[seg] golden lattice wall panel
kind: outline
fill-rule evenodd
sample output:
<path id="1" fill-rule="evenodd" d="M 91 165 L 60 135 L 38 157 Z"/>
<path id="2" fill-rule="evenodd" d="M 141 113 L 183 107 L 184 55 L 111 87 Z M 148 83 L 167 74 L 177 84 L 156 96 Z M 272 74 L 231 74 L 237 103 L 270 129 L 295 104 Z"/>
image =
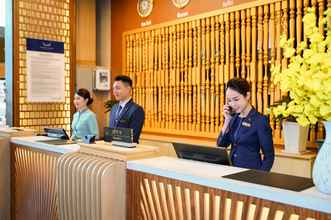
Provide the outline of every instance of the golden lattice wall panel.
<path id="1" fill-rule="evenodd" d="M 251 83 L 251 101 L 258 111 L 266 114 L 269 106 L 282 97 L 280 89 L 272 84 L 270 78 L 270 67 L 274 64 L 279 64 L 284 68 L 287 64 L 287 60 L 282 54 L 279 43 L 281 34 L 296 39 L 296 42 L 303 40 L 303 33 L 302 20 L 309 7 L 315 8 L 320 26 L 322 25 L 321 15 L 326 8 L 326 1 L 320 0 L 271 0 L 269 1 L 257 1 L 200 15 L 193 17 L 127 32 L 123 36 L 123 71 L 133 79 L 134 85 L 133 96 L 136 102 L 144 107 L 146 115 L 144 131 L 151 132 L 188 135 L 192 136 L 216 138 L 223 124 L 223 118 L 222 113 L 225 102 L 225 87 L 228 80 L 234 77 L 246 78 Z M 270 122 L 274 132 L 275 143 L 282 143 L 281 126 L 271 118 Z M 310 129 L 310 141 L 323 137 L 323 126 L 319 125 Z"/>
<path id="2" fill-rule="evenodd" d="M 73 1 L 69 0 L 20 0 L 15 2 L 14 7 L 16 21 L 14 21 L 16 33 L 14 41 L 15 54 L 17 58 L 14 62 L 14 77 L 17 81 L 14 87 L 14 113 L 14 125 L 17 126 L 33 128 L 40 132 L 45 127 L 62 127 L 69 131 L 70 126 L 72 91 L 71 81 L 73 72 L 72 67 L 72 43 L 73 29 L 71 23 L 74 22 L 73 11 Z M 27 77 L 26 54 L 26 38 L 30 38 L 46 40 L 59 41 L 64 43 L 65 77 L 65 101 L 60 103 L 39 103 L 27 101 Z"/>

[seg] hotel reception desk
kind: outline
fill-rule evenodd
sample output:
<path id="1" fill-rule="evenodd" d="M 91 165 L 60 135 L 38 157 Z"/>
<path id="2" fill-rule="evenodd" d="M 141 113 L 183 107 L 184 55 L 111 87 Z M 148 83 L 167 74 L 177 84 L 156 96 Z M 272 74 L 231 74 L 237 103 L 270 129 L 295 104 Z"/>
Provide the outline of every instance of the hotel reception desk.
<path id="1" fill-rule="evenodd" d="M 11 199 L 10 188 L 11 179 L 10 168 L 10 138 L 15 137 L 29 136 L 34 135 L 35 131 L 31 129 L 9 128 L 0 128 L 0 190 L 1 194 L 0 199 L 0 220 L 5 220 L 10 219 L 10 203 Z"/>
<path id="2" fill-rule="evenodd" d="M 92 144 L 77 144 L 55 145 L 40 141 L 49 141 L 51 138 L 40 136 L 32 136 L 28 137 L 19 137 L 11 139 L 11 219 L 21 220 L 91 220 L 126 219 L 126 161 L 133 159 L 148 158 L 154 156 L 158 156 L 158 148 L 149 146 L 138 145 L 137 147 L 132 149 L 115 147 L 102 141 Z"/>
<path id="3" fill-rule="evenodd" d="M 11 177 L 12 219 L 37 220 L 59 219 L 64 220 L 86 220 L 163 219 L 297 219 L 331 219 L 331 195 L 323 195 L 316 191 L 314 187 L 298 192 L 223 178 L 224 175 L 236 173 L 245 170 L 238 168 L 204 163 L 179 159 L 160 155 L 159 147 L 140 145 L 133 149 L 114 147 L 102 141 L 89 145 L 85 144 L 53 145 L 38 142 L 49 138 L 37 136 L 11 138 Z"/>
<path id="4" fill-rule="evenodd" d="M 300 219 L 314 219 L 318 220 L 325 219 L 331 219 L 331 195 L 327 195 L 317 192 L 314 187 L 298 192 L 283 189 L 224 178 L 225 175 L 233 174 L 247 170 L 239 168 L 219 165 L 210 164 L 194 161 L 185 160 L 169 157 L 161 157 L 157 158 L 147 159 L 128 162 L 127 166 L 128 204 L 127 213 L 128 219 L 200 219 L 208 219 L 212 220 L 221 219 L 249 219 L 253 220 L 258 219 L 272 220 L 283 219 L 289 220 Z"/>
<path id="5" fill-rule="evenodd" d="M 29 137 L 19 137 L 11 138 L 11 211 L 11 219 L 17 220 L 30 219 L 58 219 L 59 215 L 58 203 L 57 182 L 58 171 L 57 166 L 60 157 L 78 151 L 80 146 L 76 144 L 63 146 L 59 145 L 56 146 L 40 142 L 38 141 L 48 140 L 49 138 L 41 136 L 31 136 Z"/>
<path id="6" fill-rule="evenodd" d="M 316 152 L 312 151 L 307 151 L 301 154 L 297 154 L 287 153 L 283 151 L 283 147 L 279 145 L 275 145 L 275 160 L 271 171 L 273 172 L 299 176 L 311 178 L 312 174 L 313 164 L 316 157 Z M 173 143 L 184 143 L 196 145 L 212 147 L 216 147 L 216 140 L 214 141 L 199 139 L 195 139 L 193 140 L 189 138 L 170 137 L 160 136 L 161 135 L 145 134 L 143 132 L 141 139 L 141 143 L 159 147 L 162 154 L 164 155 L 176 157 L 176 154 L 173 147 Z"/>

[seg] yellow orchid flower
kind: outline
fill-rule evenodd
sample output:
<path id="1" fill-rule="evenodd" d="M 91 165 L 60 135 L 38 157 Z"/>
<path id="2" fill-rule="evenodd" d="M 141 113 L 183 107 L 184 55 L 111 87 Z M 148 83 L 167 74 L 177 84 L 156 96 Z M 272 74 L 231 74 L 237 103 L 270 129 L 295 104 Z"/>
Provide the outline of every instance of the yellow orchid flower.
<path id="1" fill-rule="evenodd" d="M 316 25 L 317 18 L 313 9 L 309 9 L 307 14 L 303 18 L 305 38 L 309 40 L 299 43 L 296 49 L 292 47 L 293 43 L 293 39 L 287 39 L 282 35 L 280 39 L 280 46 L 283 48 L 284 56 L 289 59 L 289 63 L 286 68 L 282 68 L 280 65 L 272 66 L 271 71 L 271 80 L 281 89 L 282 93 L 288 93 L 290 99 L 286 103 L 270 108 L 270 114 L 284 117 L 292 116 L 296 118 L 298 123 L 304 126 L 315 123 L 322 120 L 331 120 L 331 29 L 327 30 L 326 36 L 321 35 L 318 27 Z M 328 23 L 331 19 L 331 10 L 327 10 L 324 15 L 323 23 Z"/>

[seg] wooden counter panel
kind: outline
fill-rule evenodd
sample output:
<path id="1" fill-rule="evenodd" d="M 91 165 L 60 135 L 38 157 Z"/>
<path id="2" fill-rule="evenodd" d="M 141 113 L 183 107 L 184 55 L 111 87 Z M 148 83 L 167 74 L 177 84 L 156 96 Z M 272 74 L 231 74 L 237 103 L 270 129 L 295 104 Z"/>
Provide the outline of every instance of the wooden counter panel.
<path id="1" fill-rule="evenodd" d="M 291 219 L 306 219 L 331 220 L 331 214 L 324 213 L 302 208 L 266 200 L 231 192 L 189 183 L 146 173 L 128 170 L 127 173 L 127 219 L 132 220 L 141 219 L 145 220 L 152 219 L 229 219 L 247 219 L 251 220 L 260 219 Z"/>
<path id="2" fill-rule="evenodd" d="M 57 160 L 60 154 L 53 153 L 49 153 L 45 151 L 38 151 L 21 145 L 11 144 L 11 191 L 12 201 L 11 209 L 12 219 L 17 220 L 28 220 L 26 219 L 41 220 L 57 220 L 58 218 L 57 204 L 56 183 L 57 171 L 56 166 Z"/>

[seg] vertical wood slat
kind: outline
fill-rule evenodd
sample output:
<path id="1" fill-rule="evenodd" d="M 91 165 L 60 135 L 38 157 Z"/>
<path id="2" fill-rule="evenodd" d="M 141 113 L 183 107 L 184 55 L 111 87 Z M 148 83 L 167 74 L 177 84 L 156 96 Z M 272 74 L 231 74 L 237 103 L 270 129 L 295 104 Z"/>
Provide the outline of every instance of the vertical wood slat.
<path id="1" fill-rule="evenodd" d="M 166 198 L 166 193 L 164 185 L 161 181 L 159 184 L 159 185 L 161 197 L 162 205 L 162 209 L 164 210 L 165 220 L 169 220 L 170 218 L 168 206 Z"/>
<path id="2" fill-rule="evenodd" d="M 194 193 L 194 199 L 195 215 L 195 219 L 200 219 L 201 215 L 200 206 L 200 195 L 199 191 L 195 190 Z"/>
<path id="3" fill-rule="evenodd" d="M 262 113 L 266 115 L 267 113 L 267 109 L 269 105 L 268 95 L 269 91 L 268 71 L 269 57 L 269 44 L 271 44 L 268 39 L 272 37 L 269 34 L 269 7 L 271 5 L 264 5 L 263 10 L 263 15 L 264 13 L 263 20 L 263 45 L 262 49 L 263 53 L 263 67 L 262 71 L 263 73 L 262 92 L 263 96 L 262 101 Z"/>
<path id="4" fill-rule="evenodd" d="M 206 130 L 206 105 L 206 94 L 205 96 L 206 91 L 205 88 L 206 84 L 205 82 L 206 78 L 205 73 L 206 75 L 206 23 L 205 19 L 202 19 L 201 22 L 202 29 L 201 44 L 201 52 L 202 50 L 201 59 L 201 79 L 200 83 L 201 91 L 201 101 L 200 99 L 201 105 L 201 129 L 204 133 Z"/>
<path id="5" fill-rule="evenodd" d="M 241 64 L 240 55 L 241 55 L 240 52 L 240 36 L 241 30 L 240 32 L 241 27 L 240 26 L 240 22 L 241 18 L 240 17 L 241 13 L 239 10 L 235 12 L 235 44 L 236 54 L 235 59 L 236 73 L 236 77 L 240 78 L 241 77 L 240 70 L 240 62 Z"/>
<path id="6" fill-rule="evenodd" d="M 256 101 L 257 96 L 256 87 L 256 75 L 257 71 L 256 66 L 256 60 L 257 44 L 256 46 L 257 40 L 257 33 L 256 29 L 257 23 L 257 16 L 256 18 L 257 12 L 255 7 L 251 9 L 252 29 L 251 27 L 252 35 L 252 46 L 251 69 L 250 74 L 251 72 L 250 79 L 251 83 L 252 95 L 251 101 L 253 106 L 255 107 L 257 106 Z"/>
<path id="7" fill-rule="evenodd" d="M 224 220 L 230 220 L 231 212 L 231 204 L 232 200 L 229 198 L 225 198 L 224 209 L 223 208 L 224 213 L 223 211 L 224 215 Z"/>
<path id="8" fill-rule="evenodd" d="M 152 219 L 151 215 L 151 211 L 149 210 L 151 210 L 148 205 L 147 198 L 143 184 L 142 183 L 140 184 L 141 198 L 142 199 L 144 206 L 144 210 L 146 210 L 147 214 L 147 219 Z"/>
<path id="9" fill-rule="evenodd" d="M 147 195 L 147 199 L 151 212 L 152 219 L 156 220 L 157 218 L 156 214 L 155 205 L 153 199 L 153 195 L 150 188 L 149 180 L 147 179 L 145 179 L 144 182 L 145 192 Z"/>
<path id="10" fill-rule="evenodd" d="M 246 78 L 246 69 L 245 65 L 246 61 L 246 30 L 247 26 L 246 17 L 246 12 L 245 10 L 241 10 L 241 26 L 240 30 L 241 30 L 240 36 L 241 40 L 241 54 L 242 52 L 241 59 L 241 78 Z"/>
<path id="11" fill-rule="evenodd" d="M 177 212 L 177 219 L 182 220 L 184 220 L 184 218 L 183 203 L 181 187 L 177 186 L 175 186 L 176 196 L 176 201 L 177 201 L 176 205 L 177 209 L 176 208 Z"/>
<path id="12" fill-rule="evenodd" d="M 204 218 L 202 219 L 207 220 L 211 219 L 210 218 L 210 197 L 208 193 L 204 193 Z"/>
<path id="13" fill-rule="evenodd" d="M 220 219 L 220 215 L 221 211 L 220 208 L 221 204 L 221 200 L 219 195 L 215 195 L 214 197 L 213 210 L 213 218 L 211 219 L 215 220 L 219 220 Z"/>
<path id="14" fill-rule="evenodd" d="M 271 4 L 270 7 L 270 28 L 269 26 L 270 34 L 270 61 L 271 65 L 275 65 L 276 56 L 275 43 L 276 34 L 275 32 L 276 28 L 275 15 L 275 4 Z M 270 96 L 270 105 L 274 105 L 274 103 L 276 96 L 276 89 L 275 85 L 271 82 L 269 80 L 270 84 L 269 90 Z M 273 117 L 271 115 L 270 119 L 271 127 L 273 130 L 274 131 L 275 129 L 275 122 Z M 264 74 L 267 74 L 268 68 L 268 66 L 265 71 L 267 72 Z M 275 136 L 275 131 L 274 133 L 274 137 L 277 136 L 277 133 Z"/>
<path id="15" fill-rule="evenodd" d="M 222 109 L 220 109 L 220 102 L 221 104 L 220 98 L 221 100 L 220 93 L 220 70 L 219 66 L 220 58 L 220 29 L 219 18 L 217 15 L 215 18 L 215 47 L 216 45 L 215 52 L 215 58 L 214 62 L 215 78 L 215 128 L 214 128 L 216 132 L 218 131 L 221 124 L 222 124 L 220 121 L 220 117 Z"/>
<path id="16" fill-rule="evenodd" d="M 193 113 L 192 117 L 193 123 L 192 122 L 193 131 L 195 132 L 199 130 L 198 127 L 198 101 L 197 82 L 198 78 L 197 76 L 199 72 L 198 67 L 198 30 L 197 32 L 198 27 L 198 23 L 197 21 L 193 21 L 193 55 L 193 65 L 192 74 L 193 94 Z"/>
<path id="17" fill-rule="evenodd" d="M 263 73 L 263 52 L 262 54 L 263 48 L 263 40 L 264 42 L 263 35 L 263 6 L 259 6 L 258 9 L 258 14 L 257 37 L 257 49 L 258 63 L 257 82 L 257 108 L 259 112 L 263 112 L 262 105 L 262 99 L 263 93 L 262 89 Z"/>
<path id="18" fill-rule="evenodd" d="M 281 24 L 281 2 L 276 2 L 275 6 L 275 10 L 276 18 L 275 16 L 276 22 L 276 37 L 275 41 L 276 49 L 276 65 L 281 65 L 281 60 L 282 58 L 280 44 Z M 281 133 L 280 123 L 276 123 L 276 126 L 274 134 L 274 138 L 276 143 L 282 142 Z M 275 90 L 275 99 L 276 101 L 281 99 L 281 94 L 279 86 L 280 85 L 276 85 Z"/>
<path id="19" fill-rule="evenodd" d="M 153 181 L 151 182 L 152 186 L 152 192 L 155 199 L 154 202 L 155 200 L 156 205 L 157 215 L 157 219 L 163 220 L 163 214 L 162 212 L 160 200 L 157 188 L 157 185 L 155 181 Z"/>
<path id="20" fill-rule="evenodd" d="M 211 19 L 210 26 L 211 30 L 210 43 L 211 41 L 210 48 L 210 73 L 209 77 L 210 91 L 210 120 L 209 122 L 210 126 L 209 131 L 211 132 L 215 132 L 215 123 L 216 125 L 215 118 L 215 98 L 216 100 L 215 91 L 215 50 L 216 52 L 215 43 L 215 19 L 214 15 Z"/>
<path id="21" fill-rule="evenodd" d="M 225 57 L 225 32 L 225 24 L 224 15 L 220 15 L 219 17 L 220 29 L 220 59 L 219 74 L 220 94 L 220 107 L 219 109 L 221 113 L 223 112 L 223 108 L 225 100 L 224 90 L 225 90 L 224 86 L 225 82 L 225 75 L 226 77 L 225 70 L 225 61 L 224 63 Z M 222 114 L 220 114 L 220 128 L 218 129 L 221 129 L 221 125 L 223 124 L 224 118 Z"/>
<path id="22" fill-rule="evenodd" d="M 176 214 L 175 214 L 176 212 L 174 198 L 173 194 L 172 185 L 168 184 L 167 187 L 169 202 L 170 211 L 171 219 L 176 219 Z"/>
<path id="23" fill-rule="evenodd" d="M 193 113 L 192 114 L 193 110 L 193 82 L 192 78 L 193 76 L 193 42 L 193 22 L 189 22 L 188 41 L 189 41 L 188 44 L 188 70 L 189 68 L 188 75 L 188 128 L 189 130 L 193 130 L 194 124 L 192 117 Z"/>
<path id="24" fill-rule="evenodd" d="M 185 201 L 186 219 L 185 217 L 186 220 L 190 220 L 192 219 L 191 206 L 191 197 L 190 190 L 186 188 L 184 191 Z"/>

